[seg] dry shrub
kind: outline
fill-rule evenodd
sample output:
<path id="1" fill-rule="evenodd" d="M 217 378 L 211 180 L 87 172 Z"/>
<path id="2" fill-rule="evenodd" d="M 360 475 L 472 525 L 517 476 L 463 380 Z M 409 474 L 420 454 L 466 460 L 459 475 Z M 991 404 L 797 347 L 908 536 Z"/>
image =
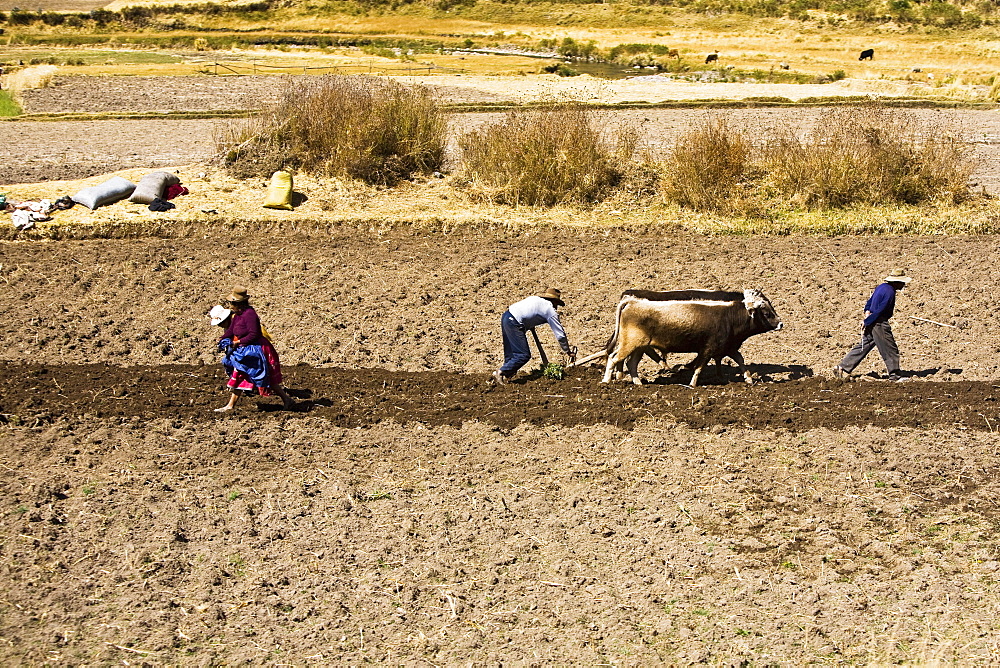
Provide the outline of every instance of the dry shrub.
<path id="1" fill-rule="evenodd" d="M 638 141 L 638 133 L 628 128 L 622 129 L 614 140 L 605 142 L 587 110 L 578 106 L 558 106 L 536 110 L 517 110 L 509 112 L 502 122 L 465 134 L 459 142 L 464 154 L 464 179 L 471 194 L 478 198 L 512 205 L 549 206 L 562 203 L 588 203 L 598 201 L 613 193 L 628 168 Z"/>
<path id="2" fill-rule="evenodd" d="M 667 173 L 664 191 L 667 197 L 683 206 L 697 210 L 725 213 L 739 213 L 751 208 L 756 198 L 752 182 L 757 173 L 753 163 L 753 145 L 747 137 L 722 118 L 714 117 L 696 125 L 680 137 L 668 156 L 665 166 Z"/>
<path id="3" fill-rule="evenodd" d="M 811 132 L 801 138 L 788 128 L 773 128 L 764 144 L 756 148 L 747 136 L 719 118 L 710 119 L 681 136 L 666 163 L 666 197 L 694 210 L 753 216 L 772 215 L 775 210 L 801 205 L 813 209 L 838 208 L 858 204 L 916 204 L 939 198 L 957 203 L 969 197 L 968 181 L 974 167 L 968 144 L 962 140 L 961 134 L 942 120 L 921 124 L 913 112 L 873 104 L 835 109 L 822 115 Z"/>
<path id="4" fill-rule="evenodd" d="M 53 65 L 38 65 L 24 68 L 5 77 L 5 86 L 18 102 L 23 103 L 22 92 L 29 89 L 46 88 L 50 86 L 57 71 L 57 67 Z"/>
<path id="5" fill-rule="evenodd" d="M 331 75 L 289 84 L 278 103 L 251 118 L 233 122 L 223 127 L 215 138 L 219 158 L 231 174 L 240 178 L 267 175 L 278 169 L 288 168 L 355 179 L 375 184 L 391 184 L 419 173 L 427 173 L 440 169 L 444 157 L 446 124 L 444 116 L 425 88 L 405 86 L 394 81 L 377 77 Z"/>
<path id="6" fill-rule="evenodd" d="M 811 208 L 837 208 L 859 203 L 876 204 L 915 204 L 934 199 L 947 199 L 958 203 L 969 196 L 967 184 L 974 167 L 968 145 L 961 138 L 958 132 L 941 121 L 921 124 L 912 112 L 873 104 L 864 106 L 832 110 L 821 117 L 812 131 L 802 139 L 787 129 L 776 131 L 765 153 L 764 164 L 774 188 L 783 196 L 793 198 Z"/>

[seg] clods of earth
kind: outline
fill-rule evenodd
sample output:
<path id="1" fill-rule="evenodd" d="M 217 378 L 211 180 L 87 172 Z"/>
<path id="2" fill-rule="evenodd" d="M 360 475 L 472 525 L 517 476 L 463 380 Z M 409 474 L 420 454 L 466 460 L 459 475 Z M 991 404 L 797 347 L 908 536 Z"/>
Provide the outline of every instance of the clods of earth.
<path id="1" fill-rule="evenodd" d="M 1000 661 L 1000 519 L 997 297 L 996 239 L 989 237 L 730 238 L 566 232 L 365 235 L 348 229 L 325 236 L 228 237 L 0 244 L 0 511 L 1 659 L 4 664 L 145 664 L 150 665 L 424 663 L 595 664 Z M 786 326 L 748 341 L 743 351 L 757 384 L 743 385 L 733 367 L 705 371 L 703 387 L 687 388 L 688 372 L 641 367 L 646 385 L 600 384 L 600 367 L 573 369 L 563 381 L 529 376 L 503 387 L 488 380 L 500 354 L 499 317 L 508 304 L 551 284 L 565 293 L 564 325 L 585 354 L 606 342 L 616 299 L 623 288 L 761 287 Z M 206 311 L 236 282 L 246 285 L 281 354 L 296 410 L 282 411 L 276 398 L 248 398 L 227 415 L 212 412 L 226 397 Z M 888 383 L 875 352 L 847 383 L 828 372 L 857 338 L 860 308 L 885 270 L 905 266 L 916 280 L 899 298 L 895 325 L 908 381 Z M 540 332 L 551 357 L 559 358 L 550 333 Z"/>

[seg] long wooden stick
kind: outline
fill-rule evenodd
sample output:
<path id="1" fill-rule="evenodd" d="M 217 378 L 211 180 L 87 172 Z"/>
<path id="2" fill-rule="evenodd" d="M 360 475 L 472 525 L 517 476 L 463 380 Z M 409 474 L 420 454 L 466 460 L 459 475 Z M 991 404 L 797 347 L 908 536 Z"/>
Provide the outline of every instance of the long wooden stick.
<path id="1" fill-rule="evenodd" d="M 539 338 L 535 329 L 530 329 L 542 362 L 543 367 L 549 364 L 547 356 L 542 346 Z"/>
<path id="2" fill-rule="evenodd" d="M 566 366 L 566 368 L 571 368 L 577 366 L 581 366 L 589 362 L 599 358 L 607 356 L 607 350 L 601 350 L 593 354 L 582 359 L 577 360 L 575 363 L 571 363 Z"/>
<path id="3" fill-rule="evenodd" d="M 915 320 L 916 320 L 930 323 L 941 326 L 953 328 L 958 328 L 957 326 L 944 323 L 924 318 L 913 316 L 910 317 Z"/>

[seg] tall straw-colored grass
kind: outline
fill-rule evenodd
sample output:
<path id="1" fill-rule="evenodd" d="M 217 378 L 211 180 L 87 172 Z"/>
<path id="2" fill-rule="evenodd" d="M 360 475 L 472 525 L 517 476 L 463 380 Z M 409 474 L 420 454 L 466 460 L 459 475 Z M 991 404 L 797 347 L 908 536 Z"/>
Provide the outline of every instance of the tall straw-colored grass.
<path id="1" fill-rule="evenodd" d="M 11 95 L 18 105 L 23 106 L 23 91 L 30 89 L 45 88 L 51 85 L 58 68 L 53 65 L 46 65 L 29 66 L 14 72 L 4 77 L 4 87 Z"/>
<path id="2" fill-rule="evenodd" d="M 463 152 L 463 177 L 469 193 L 475 198 L 513 205 L 548 206 L 563 203 L 589 203 L 601 200 L 610 195 L 629 169 L 639 133 L 623 127 L 613 141 L 605 141 L 590 112 L 579 106 L 559 106 L 537 110 L 517 110 L 509 112 L 501 122 L 467 134 L 458 140 Z"/>
<path id="3" fill-rule="evenodd" d="M 666 197 L 682 206 L 696 210 L 724 213 L 741 212 L 749 208 L 756 197 L 755 189 L 750 181 L 756 172 L 753 162 L 754 148 L 749 138 L 721 118 L 711 118 L 700 124 L 694 126 L 679 138 L 666 162 L 667 176 L 663 190 Z"/>
<path id="4" fill-rule="evenodd" d="M 682 136 L 665 163 L 666 179 L 664 196 L 682 206 L 699 211 L 767 217 L 784 208 L 831 209 L 860 205 L 914 205 L 934 200 L 958 204 L 971 196 L 967 183 L 975 167 L 972 151 L 957 129 L 945 123 L 920 123 L 913 112 L 873 104 L 831 110 L 818 120 L 813 130 L 802 136 L 787 128 L 773 128 L 764 142 L 755 147 L 743 133 L 719 119 L 711 119 Z"/>
<path id="5" fill-rule="evenodd" d="M 795 198 L 810 208 L 836 208 L 858 203 L 871 204 L 889 203 L 916 204 L 933 199 L 943 199 L 958 202 L 969 196 L 967 185 L 974 166 L 969 148 L 955 129 L 942 124 L 922 123 L 909 111 L 874 105 L 831 110 L 822 116 L 811 133 L 803 138 L 786 129 L 778 130 L 765 150 L 762 162 L 772 184 L 783 196 Z"/>
<path id="6" fill-rule="evenodd" d="M 278 169 L 292 168 L 310 172 L 351 178 L 374 184 L 391 184 L 419 173 L 427 173 L 440 169 L 444 156 L 446 133 L 445 118 L 427 90 L 421 87 L 406 86 L 385 78 L 334 75 L 290 84 L 277 104 L 254 117 L 225 124 L 216 137 L 218 156 L 229 172 L 238 177 L 262 176 Z"/>

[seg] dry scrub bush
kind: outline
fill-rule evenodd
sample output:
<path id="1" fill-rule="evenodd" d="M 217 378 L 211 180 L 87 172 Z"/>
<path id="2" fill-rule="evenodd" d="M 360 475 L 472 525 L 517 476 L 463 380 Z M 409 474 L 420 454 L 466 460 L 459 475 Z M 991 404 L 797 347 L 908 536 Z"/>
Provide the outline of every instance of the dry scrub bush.
<path id="1" fill-rule="evenodd" d="M 802 139 L 789 129 L 777 130 L 765 151 L 763 164 L 772 185 L 782 196 L 794 199 L 811 208 L 838 208 L 858 203 L 873 204 L 916 204 L 934 199 L 949 200 L 956 203 L 970 197 L 967 185 L 974 166 L 968 146 L 954 129 L 941 122 L 921 124 L 912 112 L 875 105 L 832 110 L 819 119 L 814 129 Z"/>
<path id="2" fill-rule="evenodd" d="M 46 88 L 51 85 L 57 69 L 55 65 L 40 65 L 28 67 L 15 72 L 5 77 L 5 86 L 18 102 L 23 103 L 22 92 L 29 89 Z"/>
<path id="3" fill-rule="evenodd" d="M 405 86 L 391 80 L 376 77 L 330 75 L 288 85 L 280 102 L 253 117 L 227 125 L 215 136 L 218 156 L 229 172 L 240 178 L 267 175 L 278 169 L 293 168 L 326 175 L 347 177 L 375 184 L 391 184 L 419 173 L 428 173 L 439 169 L 443 161 L 446 137 L 445 118 L 425 88 Z"/>
<path id="4" fill-rule="evenodd" d="M 974 167 L 968 145 L 962 140 L 959 133 L 944 122 L 919 123 L 911 111 L 872 105 L 835 109 L 821 116 L 812 131 L 800 138 L 791 128 L 773 128 L 762 145 L 755 147 L 748 137 L 720 118 L 710 119 L 681 136 L 665 163 L 665 196 L 685 207 L 700 211 L 766 217 L 794 205 L 815 209 L 839 208 L 859 204 L 917 204 L 936 199 L 958 203 L 971 196 L 967 184 Z"/>
<path id="5" fill-rule="evenodd" d="M 511 205 L 550 206 L 562 203 L 589 203 L 601 200 L 614 193 L 627 173 L 637 171 L 633 159 L 639 134 L 631 128 L 622 128 L 613 141 L 604 141 L 588 110 L 575 106 L 561 106 L 535 110 L 510 111 L 502 122 L 465 134 L 459 142 L 464 154 L 463 179 L 472 197 Z"/>
<path id="6" fill-rule="evenodd" d="M 742 213 L 752 208 L 757 196 L 752 182 L 756 174 L 753 159 L 753 145 L 747 137 L 721 118 L 710 118 L 679 137 L 664 165 L 666 173 L 664 195 L 682 206 L 697 210 L 724 213 Z"/>

